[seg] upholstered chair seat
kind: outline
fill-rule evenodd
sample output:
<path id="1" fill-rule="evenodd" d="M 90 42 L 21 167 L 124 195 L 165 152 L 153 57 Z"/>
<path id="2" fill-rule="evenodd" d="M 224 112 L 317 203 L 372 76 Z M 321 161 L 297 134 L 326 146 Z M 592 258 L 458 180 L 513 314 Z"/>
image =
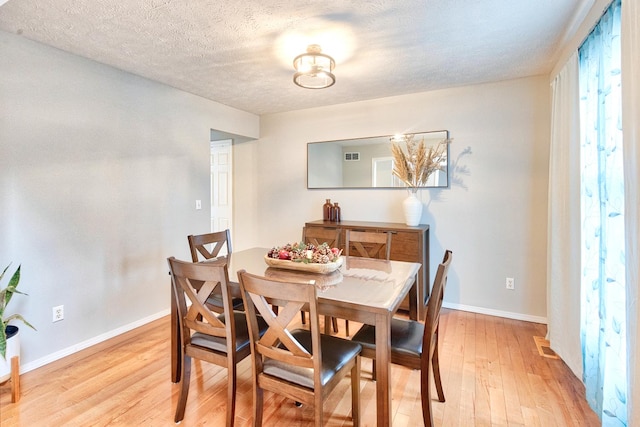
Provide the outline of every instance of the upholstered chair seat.
<path id="1" fill-rule="evenodd" d="M 320 377 L 322 386 L 325 386 L 347 363 L 355 358 L 359 353 L 361 349 L 360 344 L 324 334 L 320 336 L 323 355 Z M 312 368 L 306 368 L 294 366 L 283 362 L 267 358 L 265 358 L 263 372 L 268 375 L 282 379 L 306 387 L 313 389 L 314 385 L 314 373 Z M 312 352 L 311 334 L 308 330 L 299 329 L 292 331 L 292 335 L 307 351 Z"/>

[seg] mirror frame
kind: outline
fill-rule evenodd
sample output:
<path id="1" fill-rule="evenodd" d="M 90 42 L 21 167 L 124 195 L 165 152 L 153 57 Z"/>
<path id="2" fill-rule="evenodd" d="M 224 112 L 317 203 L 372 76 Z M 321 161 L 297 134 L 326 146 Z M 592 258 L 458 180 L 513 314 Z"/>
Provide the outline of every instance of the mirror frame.
<path id="1" fill-rule="evenodd" d="M 393 160 L 390 147 L 392 135 L 377 136 L 337 140 L 311 142 L 307 143 L 307 189 L 311 190 L 322 189 L 407 189 L 406 185 L 394 176 L 391 176 L 392 185 L 373 186 L 373 181 L 375 174 L 373 165 L 368 169 L 369 185 L 342 185 L 342 165 L 346 162 L 345 157 L 346 153 L 344 148 L 349 146 L 360 147 L 367 145 L 382 144 L 389 144 L 389 150 L 381 152 L 379 157 L 370 157 L 372 165 L 376 160 Z M 333 146 L 340 147 L 339 159 L 337 149 L 333 149 L 333 158 L 321 164 L 312 165 L 312 156 L 323 143 L 325 147 L 333 148 Z M 438 185 L 427 185 L 420 188 L 450 188 L 450 151 L 448 143 L 445 151 L 447 160 L 446 170 L 441 172 L 439 176 L 445 178 L 445 183 Z M 412 132 L 405 133 L 414 135 L 419 140 L 423 135 L 427 138 L 429 134 L 442 134 L 442 138 L 437 138 L 439 142 L 445 140 L 450 142 L 449 130 L 436 130 L 438 131 Z M 311 186 L 312 181 L 312 174 L 325 174 L 336 177 L 333 183 L 329 181 Z"/>

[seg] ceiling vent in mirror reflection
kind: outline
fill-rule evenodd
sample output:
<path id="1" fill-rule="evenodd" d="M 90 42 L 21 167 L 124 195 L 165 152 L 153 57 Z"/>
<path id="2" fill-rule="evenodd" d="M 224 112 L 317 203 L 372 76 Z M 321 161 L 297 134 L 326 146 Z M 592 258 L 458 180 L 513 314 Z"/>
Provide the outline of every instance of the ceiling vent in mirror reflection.
<path id="1" fill-rule="evenodd" d="M 360 159 L 360 153 L 358 152 L 345 152 L 344 155 L 344 160 L 347 161 L 359 161 Z"/>
<path id="2" fill-rule="evenodd" d="M 330 141 L 312 142 L 307 144 L 307 189 L 355 188 L 406 188 L 406 184 L 393 174 L 394 164 L 394 157 L 391 148 L 392 144 L 390 135 L 382 136 Z M 434 187 L 445 188 L 449 187 L 449 171 L 450 167 L 449 154 L 449 145 L 447 142 L 445 153 L 442 157 L 442 167 L 429 176 L 425 187 Z M 420 141 L 424 139 L 427 149 L 438 146 L 444 141 L 450 141 L 448 130 L 412 133 L 414 140 Z"/>

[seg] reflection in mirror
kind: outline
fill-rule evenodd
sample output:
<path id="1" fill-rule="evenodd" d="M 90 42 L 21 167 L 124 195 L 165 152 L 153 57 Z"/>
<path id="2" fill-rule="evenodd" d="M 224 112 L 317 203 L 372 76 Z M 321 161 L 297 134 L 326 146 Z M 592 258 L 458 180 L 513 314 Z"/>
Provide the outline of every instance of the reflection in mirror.
<path id="1" fill-rule="evenodd" d="M 391 150 L 391 136 L 376 137 L 308 143 L 307 172 L 307 188 L 311 189 L 332 188 L 405 188 L 405 184 L 392 174 L 394 162 Z M 426 187 L 448 187 L 448 178 L 449 160 L 447 143 L 447 154 L 441 170 L 436 172 L 429 177 Z M 449 131 L 440 131 L 415 133 L 414 140 L 418 141 L 424 138 L 427 148 L 449 140 Z"/>

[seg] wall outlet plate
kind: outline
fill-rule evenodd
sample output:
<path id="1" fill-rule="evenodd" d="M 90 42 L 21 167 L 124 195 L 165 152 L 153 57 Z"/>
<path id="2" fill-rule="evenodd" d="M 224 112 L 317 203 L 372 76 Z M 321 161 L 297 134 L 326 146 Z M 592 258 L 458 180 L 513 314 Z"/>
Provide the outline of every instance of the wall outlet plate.
<path id="1" fill-rule="evenodd" d="M 64 319 L 64 307 L 65 306 L 61 305 L 60 306 L 56 306 L 52 308 L 52 313 L 53 319 L 52 317 L 52 322 L 55 322 L 60 321 Z"/>
<path id="2" fill-rule="evenodd" d="M 510 290 L 514 290 L 515 288 L 515 283 L 514 278 L 507 277 L 506 280 L 506 289 Z"/>

